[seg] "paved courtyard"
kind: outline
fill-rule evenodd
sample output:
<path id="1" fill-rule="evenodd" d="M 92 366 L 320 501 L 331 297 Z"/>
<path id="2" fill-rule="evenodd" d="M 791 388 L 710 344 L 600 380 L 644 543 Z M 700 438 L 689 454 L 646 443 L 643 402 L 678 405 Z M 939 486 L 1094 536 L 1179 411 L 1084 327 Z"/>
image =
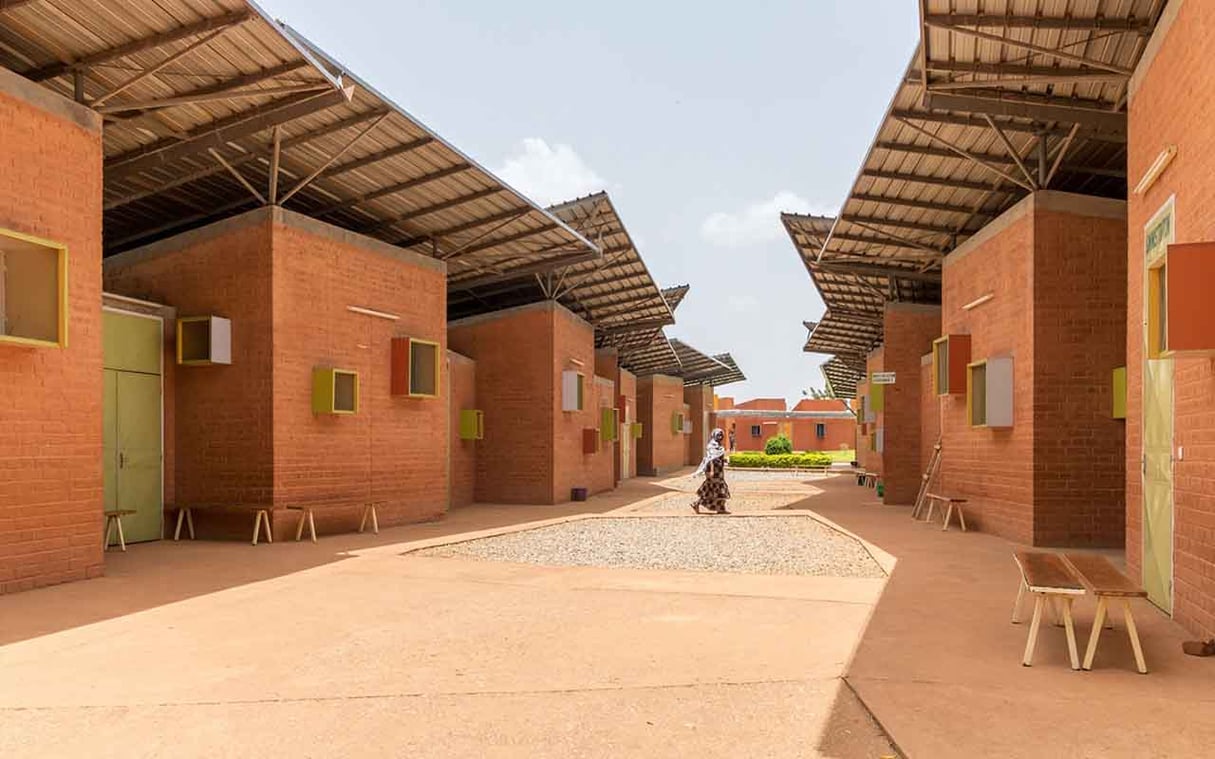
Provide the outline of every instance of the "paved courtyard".
<path id="1" fill-rule="evenodd" d="M 524 756 L 879 757 L 894 752 L 841 677 L 885 583 L 883 571 L 847 577 L 529 564 L 462 556 L 425 556 L 408 550 L 517 530 L 524 521 L 562 530 L 576 513 L 621 509 L 664 494 L 650 483 L 638 482 L 609 498 L 559 507 L 470 507 L 437 524 L 387 529 L 380 536 L 324 536 L 319 544 L 157 543 L 109 555 L 109 577 L 0 598 L 0 756 Z M 715 530 L 723 517 L 652 519 Z M 841 536 L 811 516 L 792 512 L 771 524 L 797 517 Z"/>

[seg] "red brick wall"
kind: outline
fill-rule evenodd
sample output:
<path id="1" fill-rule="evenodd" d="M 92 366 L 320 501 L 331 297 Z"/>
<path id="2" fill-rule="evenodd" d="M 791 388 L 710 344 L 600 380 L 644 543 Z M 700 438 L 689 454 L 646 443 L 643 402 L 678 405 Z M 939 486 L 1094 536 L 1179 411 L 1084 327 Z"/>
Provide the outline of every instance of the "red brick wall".
<path id="1" fill-rule="evenodd" d="M 708 385 L 695 385 L 684 388 L 684 399 L 688 407 L 688 414 L 692 424 L 692 433 L 686 436 L 686 442 L 687 446 L 685 464 L 697 467 L 703 458 L 708 442 L 708 436 L 711 431 L 708 418 L 713 406 L 712 399 L 712 387 Z"/>
<path id="2" fill-rule="evenodd" d="M 446 382 L 442 382 L 440 399 L 408 399 L 390 394 L 391 338 L 407 336 L 439 343 L 440 361 L 446 350 L 446 273 L 433 261 L 290 214 L 291 223 L 274 225 L 274 484 L 276 505 L 334 497 L 386 502 L 378 513 L 380 524 L 397 524 L 434 518 L 445 512 L 448 500 L 448 404 Z M 313 415 L 311 408 L 312 372 L 315 366 L 354 368 L 360 373 L 360 409 L 356 416 Z M 334 511 L 323 516 L 336 529 L 355 528 L 362 509 L 356 506 L 343 514 Z M 396 321 L 349 312 L 348 305 L 398 315 Z"/>
<path id="3" fill-rule="evenodd" d="M 1215 72 L 1215 7 L 1200 0 L 1172 0 L 1132 84 L 1129 113 L 1128 175 L 1133 186 L 1168 145 L 1177 145 L 1177 157 L 1145 195 L 1130 197 L 1128 212 L 1127 414 L 1126 425 L 1126 558 L 1132 577 L 1140 577 L 1142 562 L 1142 407 L 1144 226 L 1171 195 L 1176 199 L 1176 243 L 1215 241 L 1215 125 L 1210 98 L 1194 95 L 1205 92 Z M 1174 447 L 1181 446 L 1185 454 L 1174 466 L 1174 618 L 1199 636 L 1215 636 L 1215 447 L 1215 416 L 1211 412 L 1211 400 L 1215 395 L 1215 365 L 1207 358 L 1180 358 L 1174 362 Z"/>
<path id="4" fill-rule="evenodd" d="M 937 397 L 932 393 L 932 379 L 931 354 L 921 357 L 920 378 L 920 405 L 921 409 L 920 418 L 921 431 L 920 436 L 920 461 L 919 466 L 921 473 L 926 472 L 930 461 L 933 449 L 940 435 L 940 404 Z"/>
<path id="5" fill-rule="evenodd" d="M 548 400 L 561 390 L 555 385 L 552 346 L 552 315 L 546 307 L 528 307 L 450 323 L 448 327 L 448 344 L 452 349 L 477 361 L 476 398 L 485 415 L 485 435 L 481 445 L 485 450 L 510 451 L 510 456 L 479 456 L 477 462 L 476 501 L 491 503 L 548 503 L 552 496 L 554 410 Z"/>
<path id="6" fill-rule="evenodd" d="M 620 417 L 623 422 L 629 423 L 638 422 L 637 391 L 637 380 L 633 374 L 623 369 L 617 369 L 617 386 L 618 402 L 622 399 L 623 403 L 620 409 Z M 637 472 L 637 452 L 639 445 L 639 441 L 632 441 L 629 450 L 629 459 L 627 469 L 631 476 L 635 476 Z M 624 455 L 620 453 L 620 459 L 614 468 L 618 479 L 622 477 L 622 467 L 624 463 Z"/>
<path id="7" fill-rule="evenodd" d="M 882 453 L 872 448 L 877 436 L 877 430 L 883 427 L 884 420 L 882 411 L 872 414 L 873 421 L 865 423 L 866 416 L 858 417 L 858 423 L 863 424 L 864 434 L 858 432 L 857 441 L 857 460 L 860 467 L 870 472 L 882 473 L 883 457 Z M 867 377 L 874 372 L 884 371 L 884 349 L 880 347 L 870 352 L 866 365 Z M 869 394 L 869 384 L 866 380 L 857 384 L 858 406 L 859 411 L 859 398 Z"/>
<path id="8" fill-rule="evenodd" d="M 451 507 L 467 506 L 475 501 L 476 464 L 477 452 L 480 441 L 459 439 L 460 411 L 478 409 L 476 394 L 476 361 L 449 350 L 447 354 L 447 374 L 450 391 L 450 418 L 449 423 L 451 432 L 450 455 L 450 473 Z"/>
<path id="9" fill-rule="evenodd" d="M 644 428 L 642 439 L 638 441 L 637 465 L 639 474 L 649 476 L 667 473 L 682 466 L 686 455 L 686 444 L 683 434 L 672 432 L 672 415 L 684 408 L 683 397 L 683 383 L 681 379 L 662 375 L 651 375 L 637 378 L 637 395 L 638 417 Z"/>
<path id="10" fill-rule="evenodd" d="M 559 305 L 548 302 L 449 323 L 448 337 L 451 348 L 476 360 L 476 397 L 485 415 L 485 450 L 510 450 L 511 456 L 478 456 L 477 466 L 476 501 L 494 503 L 554 503 L 568 501 L 572 487 L 585 487 L 592 493 L 612 488 L 612 457 L 608 447 L 597 454 L 583 455 L 582 430 L 600 426 L 600 400 L 610 403 L 615 391 L 604 391 L 594 380 L 593 330 L 590 325 Z M 586 374 L 584 411 L 561 412 L 561 373 L 569 369 Z"/>
<path id="11" fill-rule="evenodd" d="M 0 68 L 0 227 L 66 244 L 69 258 L 68 348 L 22 348 L 0 345 L 0 526 L 0 593 L 102 575 L 102 429 L 101 275 L 102 153 L 100 120 L 91 112 Z"/>
<path id="12" fill-rule="evenodd" d="M 884 386 L 884 409 L 881 415 L 884 429 L 882 464 L 885 503 L 911 505 L 918 494 L 922 472 L 920 465 L 921 404 L 920 365 L 922 354 L 931 350 L 933 341 L 941 334 L 941 311 L 939 307 L 897 303 L 886 305 L 884 321 L 883 371 L 896 373 L 895 384 Z"/>
<path id="13" fill-rule="evenodd" d="M 971 334 L 971 362 L 988 356 L 1011 355 L 1014 362 L 1014 427 L 1000 430 L 970 428 L 966 418 L 965 393 L 939 397 L 943 458 L 937 489 L 945 494 L 969 499 L 967 518 L 985 530 L 1025 544 L 1033 542 L 1033 436 L 1034 432 L 1033 337 L 1033 215 L 1029 200 L 990 224 L 984 237 L 976 237 L 945 260 L 942 288 L 942 334 Z M 960 307 L 990 292 L 996 294 L 992 300 L 967 312 Z M 924 391 L 932 393 L 931 382 Z"/>
<path id="14" fill-rule="evenodd" d="M 550 504 L 570 501 L 572 487 L 586 488 L 592 494 L 613 488 L 611 445 L 602 445 L 598 453 L 583 454 L 583 430 L 601 428 L 602 407 L 614 405 L 614 381 L 597 382 L 594 368 L 596 363 L 593 329 L 591 325 L 563 307 L 555 305 L 550 309 L 553 338 L 553 351 L 550 361 L 553 387 L 557 389 L 551 397 L 553 412 L 554 468 Z M 561 412 L 561 372 L 574 368 L 586 374 L 584 408 L 581 412 Z"/>
<path id="15" fill-rule="evenodd" d="M 247 503 L 286 505 L 317 500 L 350 502 L 350 506 L 317 512 L 318 531 L 341 531 L 357 526 L 363 501 L 383 501 L 378 516 L 382 525 L 432 518 L 444 512 L 447 504 L 447 430 L 449 410 L 444 388 L 441 399 L 406 399 L 389 395 L 390 340 L 395 336 L 415 336 L 444 344 L 447 283 L 442 268 L 433 262 L 286 211 L 262 209 L 107 260 L 106 283 L 112 291 L 176 306 L 181 315 L 215 314 L 232 319 L 233 365 L 177 371 L 175 394 L 177 502 L 184 504 Z M 358 370 L 360 382 L 359 413 L 353 416 L 314 415 L 311 408 L 312 370 L 316 365 Z M 298 515 L 282 511 L 275 513 L 275 532 L 281 536 L 294 527 Z M 201 519 L 200 531 L 227 533 L 237 520 Z M 398 315 L 396 322 L 348 311 L 348 305 Z"/>
<path id="16" fill-rule="evenodd" d="M 782 424 L 788 423 L 784 420 L 765 419 L 761 416 L 734 416 L 726 417 L 727 424 L 734 427 L 736 432 L 735 450 L 743 452 L 763 451 L 767 440 L 780 432 Z M 753 426 L 759 426 L 761 433 L 758 437 L 751 434 Z M 727 426 L 727 440 L 729 430 Z"/>
<path id="17" fill-rule="evenodd" d="M 1119 429 L 1110 420 L 1110 376 L 1123 332 L 1117 327 L 1119 267 L 1109 252 L 1122 249 L 1119 233 L 1124 224 L 1119 203 L 1048 192 L 1036 194 L 1016 206 L 945 260 L 942 303 L 942 334 L 970 334 L 972 362 L 996 355 L 1013 357 L 1014 420 L 1012 429 L 971 428 L 967 422 L 965 394 L 951 395 L 940 399 L 943 448 L 941 489 L 970 500 L 977 526 L 1016 541 L 1038 545 L 1105 545 L 1121 540 L 1120 520 L 1110 518 L 1109 502 L 1119 503 L 1115 487 L 1096 484 L 1094 477 L 1119 483 Z M 961 306 L 992 292 L 993 299 L 966 312 Z"/>
<path id="18" fill-rule="evenodd" d="M 792 422 L 792 442 L 795 451 L 835 451 L 843 449 L 851 449 L 855 446 L 856 426 L 855 419 L 823 418 L 825 419 L 797 419 Z M 825 436 L 821 438 L 817 437 L 817 424 L 825 424 Z"/>
<path id="19" fill-rule="evenodd" d="M 271 227 L 264 214 L 256 212 L 106 259 L 105 268 L 106 291 L 174 306 L 180 316 L 218 315 L 232 320 L 232 365 L 212 367 L 184 367 L 174 373 L 171 394 L 166 392 L 165 403 L 173 403 L 174 435 L 165 442 L 175 453 L 175 503 L 186 505 L 226 503 L 269 504 L 273 498 L 273 362 L 271 288 Z M 197 526 L 201 536 L 212 535 L 217 520 L 200 519 Z"/>
<path id="20" fill-rule="evenodd" d="M 1125 529 L 1125 422 L 1112 418 L 1112 370 L 1126 363 L 1126 232 L 1125 206 L 1119 202 L 1115 218 L 1042 210 L 1035 214 L 1034 307 L 1034 455 L 1035 499 L 1034 542 L 1039 545 L 1092 546 L 1123 546 Z"/>

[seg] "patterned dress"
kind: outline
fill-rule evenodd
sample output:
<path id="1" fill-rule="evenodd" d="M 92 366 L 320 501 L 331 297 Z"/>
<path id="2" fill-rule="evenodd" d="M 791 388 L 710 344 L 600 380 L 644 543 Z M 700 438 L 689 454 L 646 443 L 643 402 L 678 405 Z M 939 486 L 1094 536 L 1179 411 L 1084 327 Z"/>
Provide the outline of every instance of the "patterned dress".
<path id="1" fill-rule="evenodd" d="M 693 506 L 698 510 L 702 507 L 714 512 L 726 511 L 726 502 L 731 496 L 724 474 L 725 466 L 725 457 L 720 457 L 710 462 L 705 470 L 706 478 L 697 491 L 697 499 Z"/>

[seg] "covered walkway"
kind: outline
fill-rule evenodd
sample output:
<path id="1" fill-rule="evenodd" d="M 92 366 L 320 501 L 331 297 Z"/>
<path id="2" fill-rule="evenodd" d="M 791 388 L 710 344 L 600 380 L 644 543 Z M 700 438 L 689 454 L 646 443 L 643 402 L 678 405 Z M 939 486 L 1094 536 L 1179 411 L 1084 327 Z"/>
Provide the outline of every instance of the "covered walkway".
<path id="1" fill-rule="evenodd" d="M 816 511 L 895 556 L 898 561 L 845 678 L 907 757 L 1154 757 L 1202 755 L 1215 741 L 1215 659 L 1198 659 L 1181 654 L 1185 631 L 1145 601 L 1136 601 L 1135 614 L 1150 674 L 1137 674 L 1121 617 L 1115 631 L 1105 631 L 1092 672 L 1071 671 L 1062 630 L 1044 625 L 1032 669 L 1019 666 L 1028 625 L 1011 625 L 1009 618 L 1019 576 L 1011 555 L 1015 545 L 991 535 L 942 530 L 909 519 L 907 507 L 883 506 L 868 489 L 857 488 L 852 477 L 839 477 L 815 483 L 824 492 L 792 507 Z M 1077 636 L 1087 640 L 1096 604 L 1089 598 L 1077 603 Z"/>

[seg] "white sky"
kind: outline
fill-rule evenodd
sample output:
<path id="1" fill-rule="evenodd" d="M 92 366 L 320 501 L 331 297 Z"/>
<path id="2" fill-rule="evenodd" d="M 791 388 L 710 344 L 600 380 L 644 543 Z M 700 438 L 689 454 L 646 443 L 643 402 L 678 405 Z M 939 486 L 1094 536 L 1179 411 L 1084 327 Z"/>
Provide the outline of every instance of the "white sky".
<path id="1" fill-rule="evenodd" d="M 608 4 L 546 0 L 259 0 L 267 11 L 284 20 L 466 153 L 544 205 L 606 188 L 660 286 L 692 285 L 669 333 L 708 353 L 730 351 L 750 380 L 718 391 L 739 398 L 784 397 L 794 404 L 804 389 L 824 384 L 818 366 L 826 357 L 800 352 L 806 335 L 801 320 L 819 317 L 823 306 L 778 219 L 781 210 L 833 214 L 839 210 L 916 43 L 917 15 L 913 0 L 770 0 L 748 3 L 707 0 L 617 0 Z"/>

